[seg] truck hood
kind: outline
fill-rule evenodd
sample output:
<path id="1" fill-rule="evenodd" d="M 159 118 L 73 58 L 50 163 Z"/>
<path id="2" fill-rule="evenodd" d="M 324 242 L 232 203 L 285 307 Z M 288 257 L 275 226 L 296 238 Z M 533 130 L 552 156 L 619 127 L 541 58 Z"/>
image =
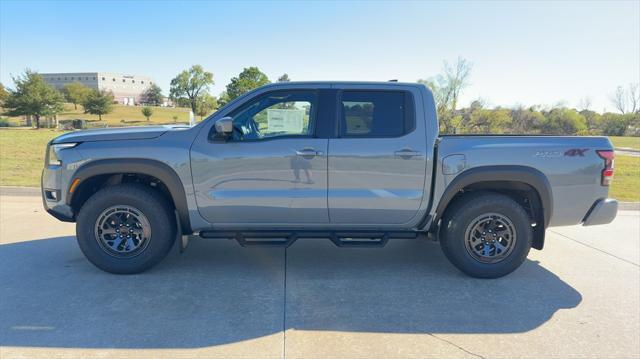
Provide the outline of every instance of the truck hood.
<path id="1" fill-rule="evenodd" d="M 128 127 L 97 129 L 86 130 L 67 133 L 57 137 L 51 141 L 54 143 L 87 142 L 96 141 L 129 140 L 154 139 L 169 131 L 176 130 L 183 130 L 191 127 L 184 126 L 154 126 Z"/>

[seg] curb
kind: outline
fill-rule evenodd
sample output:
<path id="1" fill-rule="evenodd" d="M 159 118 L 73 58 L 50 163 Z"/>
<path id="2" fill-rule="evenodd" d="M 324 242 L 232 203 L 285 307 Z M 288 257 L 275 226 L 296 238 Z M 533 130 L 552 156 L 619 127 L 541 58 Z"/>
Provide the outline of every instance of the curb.
<path id="1" fill-rule="evenodd" d="M 635 149 L 631 148 L 623 147 L 617 147 L 619 148 L 614 148 L 614 150 L 619 151 L 629 152 L 640 153 L 640 150 Z"/>
<path id="2" fill-rule="evenodd" d="M 618 209 L 621 210 L 640 210 L 640 202 L 619 202 L 618 205 Z"/>
<path id="3" fill-rule="evenodd" d="M 24 196 L 41 196 L 40 188 L 34 187 L 28 187 L 8 186 L 0 186 L 0 195 Z"/>

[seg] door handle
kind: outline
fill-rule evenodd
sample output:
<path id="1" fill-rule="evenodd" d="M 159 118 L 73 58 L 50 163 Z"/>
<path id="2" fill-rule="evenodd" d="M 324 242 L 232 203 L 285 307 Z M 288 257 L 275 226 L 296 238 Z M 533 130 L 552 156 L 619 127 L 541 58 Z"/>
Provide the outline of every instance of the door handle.
<path id="1" fill-rule="evenodd" d="M 304 149 L 295 151 L 296 155 L 308 159 L 312 158 L 316 156 L 321 156 L 323 153 L 312 148 L 306 148 Z"/>
<path id="2" fill-rule="evenodd" d="M 394 155 L 403 159 L 409 159 L 413 157 L 421 156 L 421 153 L 417 151 L 413 151 L 413 150 L 409 148 L 404 148 L 406 149 L 399 150 L 394 152 Z"/>

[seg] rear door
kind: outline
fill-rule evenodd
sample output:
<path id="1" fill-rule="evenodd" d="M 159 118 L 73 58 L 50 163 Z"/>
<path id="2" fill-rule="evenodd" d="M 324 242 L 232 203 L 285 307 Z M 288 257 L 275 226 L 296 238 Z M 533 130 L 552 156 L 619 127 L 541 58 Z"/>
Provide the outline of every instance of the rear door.
<path id="1" fill-rule="evenodd" d="M 420 208 L 424 193 L 426 162 L 426 131 L 424 123 L 416 120 L 415 96 L 410 91 L 396 90 L 369 90 L 344 88 L 338 92 L 338 137 L 329 139 L 328 149 L 329 153 L 328 164 L 329 177 L 328 192 L 329 222 L 339 224 L 379 224 L 383 225 L 409 223 Z"/>

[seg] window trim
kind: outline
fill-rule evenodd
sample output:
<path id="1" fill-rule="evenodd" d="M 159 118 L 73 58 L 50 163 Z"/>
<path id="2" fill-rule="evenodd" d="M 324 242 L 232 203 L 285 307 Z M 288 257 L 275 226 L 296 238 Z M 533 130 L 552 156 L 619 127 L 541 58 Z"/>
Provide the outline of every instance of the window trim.
<path id="1" fill-rule="evenodd" d="M 209 142 L 218 144 L 223 143 L 249 143 L 262 142 L 283 139 L 302 139 L 317 138 L 316 134 L 318 125 L 319 101 L 319 89 L 284 89 L 282 90 L 275 90 L 262 93 L 249 99 L 239 106 L 229 112 L 224 116 L 234 117 L 234 115 L 244 110 L 260 99 L 279 93 L 305 92 L 313 95 L 315 103 L 313 114 L 310 112 L 309 134 L 303 135 L 283 135 L 257 139 L 250 139 L 239 141 L 231 139 L 221 142 L 220 140 L 216 140 L 215 135 L 216 133 L 214 120 L 207 137 Z"/>
<path id="2" fill-rule="evenodd" d="M 416 106 L 414 97 L 411 91 L 403 89 L 402 90 L 396 89 L 342 89 L 338 91 L 336 106 L 337 116 L 336 120 L 337 124 L 336 138 L 360 139 L 383 138 L 398 138 L 406 136 L 412 133 L 416 130 Z M 374 136 L 370 135 L 350 135 L 343 132 L 343 113 L 344 109 L 342 103 L 343 96 L 345 92 L 353 92 L 364 93 L 368 92 L 373 93 L 387 92 L 385 93 L 393 92 L 402 93 L 404 97 L 404 106 L 409 105 L 411 108 L 412 119 L 409 127 L 407 128 L 407 120 L 403 117 L 403 133 L 400 135 L 378 135 Z M 405 116 L 407 113 L 407 109 L 405 109 Z"/>

